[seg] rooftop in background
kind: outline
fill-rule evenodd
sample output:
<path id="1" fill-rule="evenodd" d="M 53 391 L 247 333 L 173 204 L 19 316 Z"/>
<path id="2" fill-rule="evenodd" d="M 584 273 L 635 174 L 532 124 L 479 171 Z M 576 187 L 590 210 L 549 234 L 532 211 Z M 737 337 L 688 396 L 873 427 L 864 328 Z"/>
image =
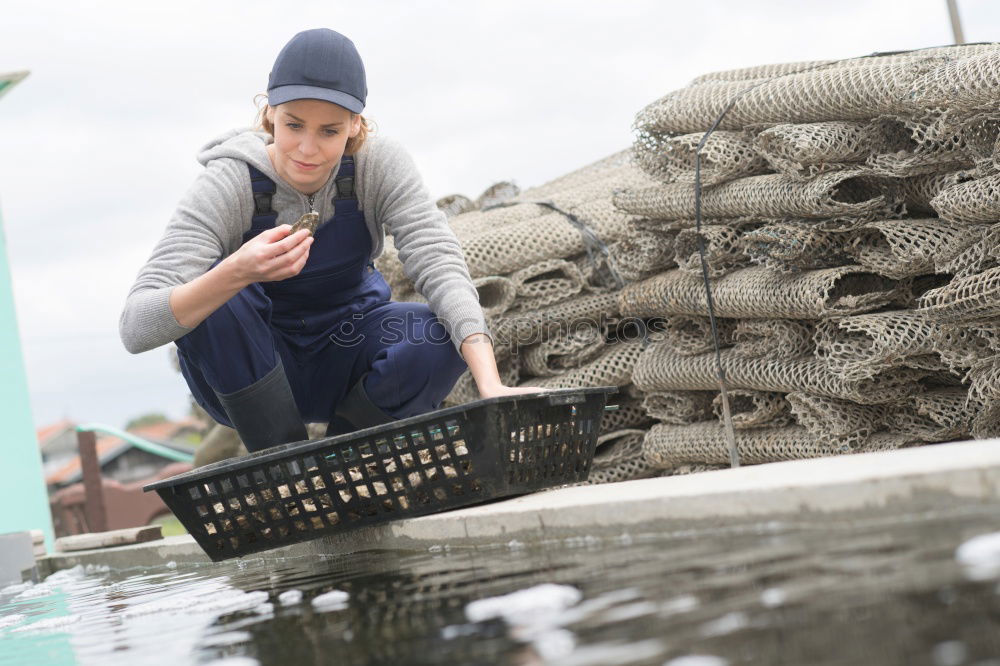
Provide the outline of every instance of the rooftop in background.
<path id="1" fill-rule="evenodd" d="M 44 456 L 48 456 L 59 442 L 59 450 L 64 451 L 72 445 L 72 453 L 52 461 L 56 464 L 45 470 L 46 485 L 50 487 L 61 487 L 81 480 L 82 476 L 79 456 L 76 453 L 76 423 L 68 420 L 63 420 L 37 429 L 39 445 Z M 179 421 L 165 421 L 129 429 L 129 433 L 177 451 L 193 454 L 194 446 L 184 441 L 184 436 L 204 430 L 207 424 L 195 419 L 187 419 Z M 117 436 L 105 435 L 97 438 L 97 454 L 102 470 L 109 464 L 133 448 L 132 444 Z M 164 464 L 171 462 L 164 459 Z"/>

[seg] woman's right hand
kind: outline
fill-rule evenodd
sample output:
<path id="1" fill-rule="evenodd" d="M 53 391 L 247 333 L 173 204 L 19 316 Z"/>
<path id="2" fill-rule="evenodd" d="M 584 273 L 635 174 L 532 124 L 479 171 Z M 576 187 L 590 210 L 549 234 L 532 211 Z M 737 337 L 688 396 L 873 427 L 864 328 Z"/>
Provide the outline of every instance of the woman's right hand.
<path id="1" fill-rule="evenodd" d="M 291 226 L 285 224 L 264 231 L 245 243 L 226 260 L 241 283 L 251 284 L 257 282 L 278 281 L 297 275 L 303 268 L 308 258 L 313 239 L 308 230 L 300 230 L 290 236 Z"/>

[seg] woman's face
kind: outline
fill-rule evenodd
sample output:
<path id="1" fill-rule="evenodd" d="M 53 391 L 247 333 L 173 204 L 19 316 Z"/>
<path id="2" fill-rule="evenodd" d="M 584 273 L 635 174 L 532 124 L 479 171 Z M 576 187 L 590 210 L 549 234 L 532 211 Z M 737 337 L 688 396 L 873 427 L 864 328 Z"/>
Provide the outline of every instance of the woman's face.
<path id="1" fill-rule="evenodd" d="M 274 143 L 268 146 L 268 151 L 275 169 L 280 177 L 297 190 L 305 194 L 312 194 L 323 186 L 342 158 L 348 139 L 357 135 L 360 130 L 360 116 L 352 113 L 341 106 L 325 101 L 311 99 L 301 99 L 268 108 L 267 115 L 274 128 Z"/>

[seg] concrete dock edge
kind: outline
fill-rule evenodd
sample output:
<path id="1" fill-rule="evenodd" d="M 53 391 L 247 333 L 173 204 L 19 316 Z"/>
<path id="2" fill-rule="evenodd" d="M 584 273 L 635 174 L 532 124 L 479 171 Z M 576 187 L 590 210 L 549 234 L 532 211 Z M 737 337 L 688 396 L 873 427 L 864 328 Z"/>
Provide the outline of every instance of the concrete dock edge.
<path id="1" fill-rule="evenodd" d="M 952 500 L 991 500 L 1000 496 L 1000 439 L 919 447 L 895 451 L 776 463 L 682 476 L 658 478 L 592 486 L 567 487 L 495 503 L 359 529 L 249 556 L 245 559 L 275 561 L 290 558 L 340 554 L 375 549 L 423 549 L 431 546 L 472 547 L 508 542 L 513 539 L 529 541 L 578 535 L 603 535 L 656 530 L 683 523 L 721 523 L 793 517 L 815 521 L 860 510 L 879 510 L 904 501 L 911 507 L 933 507 Z M 38 561 L 39 576 L 80 564 L 102 565 L 117 569 L 157 567 L 168 563 L 212 565 L 192 538 L 185 535 L 142 544 L 68 553 L 54 553 Z"/>

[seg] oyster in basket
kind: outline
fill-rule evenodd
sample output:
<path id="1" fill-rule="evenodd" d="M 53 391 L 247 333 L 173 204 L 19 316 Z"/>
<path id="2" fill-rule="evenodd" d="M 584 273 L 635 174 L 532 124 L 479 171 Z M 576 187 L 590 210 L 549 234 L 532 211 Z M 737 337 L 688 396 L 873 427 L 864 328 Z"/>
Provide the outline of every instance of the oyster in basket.
<path id="1" fill-rule="evenodd" d="M 303 215 L 293 224 L 289 235 L 293 234 L 303 228 L 309 231 L 310 235 L 314 234 L 319 221 L 319 214 L 314 211 Z"/>

